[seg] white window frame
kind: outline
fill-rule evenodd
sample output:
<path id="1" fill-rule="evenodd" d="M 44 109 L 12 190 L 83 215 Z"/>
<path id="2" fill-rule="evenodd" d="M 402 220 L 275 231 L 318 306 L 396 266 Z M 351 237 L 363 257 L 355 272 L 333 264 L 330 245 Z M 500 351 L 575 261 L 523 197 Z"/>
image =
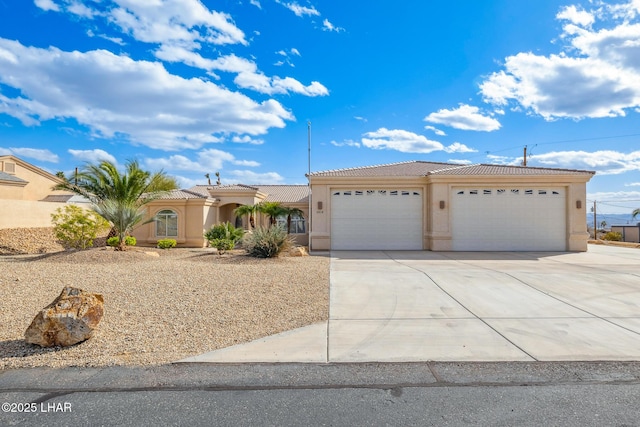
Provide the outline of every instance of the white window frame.
<path id="1" fill-rule="evenodd" d="M 291 234 L 306 234 L 306 221 L 303 215 L 292 215 L 291 220 Z M 277 220 L 277 225 L 282 226 L 287 231 L 287 215 L 283 215 L 276 218 L 276 222 Z"/>
<path id="2" fill-rule="evenodd" d="M 163 209 L 156 213 L 154 218 L 155 230 L 155 237 L 178 237 L 178 213 L 171 209 Z M 161 224 L 160 216 L 164 217 L 164 233 L 159 233 L 159 227 Z M 169 227 L 170 223 L 169 222 L 170 220 L 175 221 L 175 227 Z M 174 229 L 176 234 L 170 234 Z"/>

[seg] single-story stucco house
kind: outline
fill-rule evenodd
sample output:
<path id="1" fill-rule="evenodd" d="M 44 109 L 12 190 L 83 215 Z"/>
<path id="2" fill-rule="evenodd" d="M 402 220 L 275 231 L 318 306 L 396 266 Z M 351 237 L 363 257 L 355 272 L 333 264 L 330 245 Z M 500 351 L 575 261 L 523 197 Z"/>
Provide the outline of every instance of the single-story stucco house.
<path id="1" fill-rule="evenodd" d="M 311 193 L 308 185 L 199 185 L 186 190 L 176 190 L 149 204 L 149 214 L 158 218 L 154 222 L 138 228 L 133 234 L 142 242 L 152 243 L 163 237 L 175 238 L 183 246 L 202 246 L 206 244 L 202 236 L 204 230 L 217 223 L 228 221 L 247 228 L 247 218 L 235 218 L 232 210 L 243 204 L 253 205 L 263 201 L 274 201 L 301 209 L 305 217 L 295 219 L 294 235 L 298 244 L 310 246 L 310 250 L 358 250 L 511 251 L 586 251 L 588 237 L 585 212 L 586 184 L 596 172 L 590 171 L 480 164 L 464 165 L 418 161 L 317 172 L 308 175 Z M 259 222 L 266 225 L 266 218 L 259 218 Z M 311 207 L 310 228 L 308 217 Z"/>
<path id="2" fill-rule="evenodd" d="M 419 161 L 315 172 L 308 175 L 310 185 L 197 185 L 191 188 L 171 191 L 147 206 L 149 216 L 155 220 L 137 228 L 133 234 L 141 244 L 154 244 L 161 238 L 175 238 L 180 246 L 201 247 L 208 245 L 202 234 L 214 224 L 228 221 L 248 229 L 248 218 L 237 218 L 233 212 L 238 206 L 270 201 L 301 209 L 303 216 L 292 221 L 292 234 L 298 244 L 309 246 L 310 250 L 347 250 L 354 249 L 461 251 L 586 251 L 588 236 L 586 222 L 586 184 L 596 172 L 576 170 L 480 164 L 465 165 Z M 0 156 L 0 228 L 50 226 L 50 213 L 65 203 L 80 203 L 73 194 L 51 190 L 59 178 L 12 155 Z M 257 214 L 256 224 L 267 225 L 267 217 Z"/>

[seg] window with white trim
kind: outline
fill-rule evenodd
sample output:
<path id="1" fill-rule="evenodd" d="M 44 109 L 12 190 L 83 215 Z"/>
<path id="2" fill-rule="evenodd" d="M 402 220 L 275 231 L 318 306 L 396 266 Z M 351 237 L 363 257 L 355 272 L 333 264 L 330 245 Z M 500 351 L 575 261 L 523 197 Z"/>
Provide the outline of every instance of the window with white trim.
<path id="1" fill-rule="evenodd" d="M 177 220 L 178 218 L 177 213 L 172 210 L 166 209 L 158 212 L 155 217 L 155 221 L 156 237 L 178 237 L 178 224 Z"/>
<path id="2" fill-rule="evenodd" d="M 291 220 L 291 225 L 290 234 L 306 234 L 305 218 L 301 216 L 296 216 L 292 215 Z M 287 230 L 287 217 L 288 216 L 285 215 L 277 217 L 277 224 Z"/>

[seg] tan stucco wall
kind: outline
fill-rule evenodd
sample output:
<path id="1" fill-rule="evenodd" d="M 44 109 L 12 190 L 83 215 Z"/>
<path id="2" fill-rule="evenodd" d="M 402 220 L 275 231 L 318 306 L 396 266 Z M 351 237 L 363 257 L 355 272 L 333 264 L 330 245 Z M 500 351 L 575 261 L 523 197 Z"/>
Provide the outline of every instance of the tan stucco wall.
<path id="1" fill-rule="evenodd" d="M 617 232 L 623 235 L 623 242 L 629 242 L 640 243 L 640 227 L 636 226 L 612 226 L 611 229 L 612 232 Z"/>
<path id="2" fill-rule="evenodd" d="M 1 162 L 6 162 L 15 163 L 15 176 L 29 182 L 25 186 L 7 185 L 0 185 L 0 199 L 7 199 L 30 200 L 36 201 L 42 199 L 51 194 L 68 194 L 70 193 L 59 191 L 54 191 L 50 189 L 58 183 L 56 177 L 20 161 L 16 161 L 11 159 L 6 159 Z"/>
<path id="3" fill-rule="evenodd" d="M 25 200 L 0 200 L 0 229 L 13 228 L 52 227 L 51 218 L 51 214 L 55 212 L 58 208 L 65 207 L 65 203 L 44 202 Z"/>
<path id="4" fill-rule="evenodd" d="M 175 239 L 179 246 L 192 247 L 202 247 L 206 246 L 206 241 L 202 235 L 207 228 L 206 221 L 216 218 L 215 212 L 216 208 L 212 206 L 212 203 L 203 199 L 186 199 L 184 200 L 157 200 L 147 205 L 147 217 L 152 218 L 161 210 L 169 209 L 177 213 L 178 217 L 178 237 L 166 237 Z M 156 236 L 155 231 L 155 222 L 151 221 L 136 228 L 131 234 L 137 239 L 140 244 L 155 245 L 159 239 L 166 238 L 163 236 Z"/>
<path id="5" fill-rule="evenodd" d="M 586 182 L 592 177 L 588 175 L 547 175 L 533 176 L 444 176 L 415 178 L 392 178 L 332 177 L 316 177 L 311 179 L 311 187 L 313 196 L 311 241 L 310 250 L 331 250 L 331 192 L 339 189 L 378 188 L 392 187 L 396 188 L 409 187 L 420 187 L 424 189 L 423 248 L 427 250 L 440 251 L 452 251 L 451 209 L 451 193 L 454 186 L 480 186 L 525 185 L 534 187 L 565 187 L 567 208 L 567 233 L 566 238 L 568 251 L 586 251 L 588 236 L 585 217 L 586 201 Z M 324 209 L 318 209 L 318 202 L 322 202 Z M 440 208 L 440 201 L 444 201 L 444 209 Z M 582 208 L 576 208 L 579 200 Z"/>

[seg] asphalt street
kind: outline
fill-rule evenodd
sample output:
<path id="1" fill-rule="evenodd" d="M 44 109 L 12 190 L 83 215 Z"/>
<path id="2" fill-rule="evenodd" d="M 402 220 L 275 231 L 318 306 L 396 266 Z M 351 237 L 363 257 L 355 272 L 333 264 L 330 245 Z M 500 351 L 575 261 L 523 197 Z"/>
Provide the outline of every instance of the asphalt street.
<path id="1" fill-rule="evenodd" d="M 486 363 L 423 362 L 417 363 L 304 364 L 178 364 L 153 367 L 67 368 L 58 370 L 45 368 L 10 370 L 0 373 L 0 400 L 3 404 L 0 422 L 1 426 L 24 425 L 30 426 L 71 425 L 83 426 L 198 425 L 240 426 L 247 425 L 299 426 L 422 425 L 453 426 L 464 425 L 527 426 L 554 425 L 571 426 L 640 426 L 640 362 L 532 362 Z"/>

